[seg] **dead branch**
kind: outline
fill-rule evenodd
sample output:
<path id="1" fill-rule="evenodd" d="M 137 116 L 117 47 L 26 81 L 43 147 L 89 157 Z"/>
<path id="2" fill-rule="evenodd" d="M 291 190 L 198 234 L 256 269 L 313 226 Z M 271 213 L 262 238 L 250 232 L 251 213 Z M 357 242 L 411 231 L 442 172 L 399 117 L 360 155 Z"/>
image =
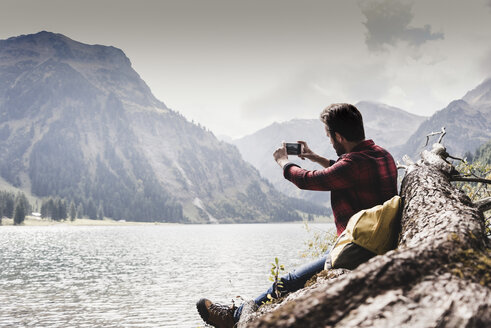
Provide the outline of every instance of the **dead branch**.
<path id="1" fill-rule="evenodd" d="M 404 163 L 408 166 L 413 165 L 415 164 L 408 155 L 404 155 L 402 159 L 403 159 Z"/>
<path id="2" fill-rule="evenodd" d="M 408 169 L 408 165 L 405 165 L 401 164 L 398 160 L 396 163 L 396 166 L 398 170 L 401 169 L 407 170 Z"/>
<path id="3" fill-rule="evenodd" d="M 451 177 L 451 181 L 455 181 L 470 182 L 475 182 L 482 183 L 491 184 L 491 180 L 489 179 L 480 178 L 474 177 L 466 177 L 458 175 L 455 175 Z"/>
<path id="4" fill-rule="evenodd" d="M 466 163 L 466 160 L 458 157 L 451 156 L 449 155 L 448 157 L 455 160 L 461 161 L 462 163 Z"/>
<path id="5" fill-rule="evenodd" d="M 445 127 L 442 127 L 441 131 L 431 133 L 426 136 L 426 142 L 424 146 L 425 148 L 428 144 L 430 135 L 431 136 L 438 135 L 440 135 L 440 136 L 437 143 L 439 143 L 440 144 L 442 140 L 446 133 Z"/>
<path id="6" fill-rule="evenodd" d="M 480 211 L 484 212 L 490 210 L 491 210 L 491 197 L 487 197 L 479 200 L 473 203 Z"/>

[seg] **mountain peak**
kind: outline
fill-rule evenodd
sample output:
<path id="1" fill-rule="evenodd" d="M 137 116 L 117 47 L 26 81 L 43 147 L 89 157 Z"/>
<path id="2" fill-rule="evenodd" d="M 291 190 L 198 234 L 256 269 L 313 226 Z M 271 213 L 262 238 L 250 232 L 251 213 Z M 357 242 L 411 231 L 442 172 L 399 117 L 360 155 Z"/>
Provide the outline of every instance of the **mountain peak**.
<path id="1" fill-rule="evenodd" d="M 62 34 L 45 31 L 42 31 L 37 33 L 17 36 L 9 38 L 5 40 L 0 40 L 0 56 L 3 61 L 8 60 L 19 60 L 30 59 L 45 60 L 49 58 L 55 58 L 59 60 L 66 60 L 82 62 L 103 62 L 104 64 L 118 67 L 131 66 L 130 60 L 126 56 L 123 51 L 112 46 L 94 45 L 90 45 L 75 41 Z"/>
<path id="2" fill-rule="evenodd" d="M 462 99 L 470 104 L 475 106 L 479 108 L 486 107 L 491 105 L 491 77 L 486 79 L 474 89 L 466 93 Z"/>
<path id="3" fill-rule="evenodd" d="M 383 112 L 383 114 L 402 115 L 407 118 L 415 119 L 420 120 L 424 118 L 424 116 L 413 114 L 406 111 L 400 108 L 388 105 L 387 104 L 375 101 L 368 101 L 364 100 L 354 104 L 363 114 L 365 120 L 365 114 L 372 119 L 374 118 Z"/>
<path id="4" fill-rule="evenodd" d="M 42 40 L 42 39 L 46 40 L 51 39 L 51 40 L 56 39 L 67 39 L 71 41 L 74 41 L 69 38 L 63 35 L 63 34 L 51 32 L 43 30 L 43 31 L 38 32 L 33 34 L 25 34 L 8 38 L 7 40 L 12 41 L 17 41 L 26 40 L 30 41 L 35 40 Z"/>
<path id="5" fill-rule="evenodd" d="M 486 80 L 470 91 L 461 99 L 453 100 L 444 108 L 436 112 L 422 124 L 401 149 L 400 156 L 407 154 L 411 156 L 418 156 L 420 151 L 424 148 L 425 136 L 432 132 L 440 130 L 443 126 L 446 128 L 447 134 L 443 141 L 447 149 L 448 153 L 454 156 L 463 156 L 467 151 L 472 151 L 485 142 L 488 141 L 491 136 L 489 113 L 491 112 L 491 78 Z"/>
<path id="6" fill-rule="evenodd" d="M 133 69 L 130 61 L 123 51 L 111 46 L 85 44 L 71 39 L 65 35 L 46 31 L 42 31 L 35 34 L 22 35 L 4 40 L 0 40 L 0 74 L 3 68 L 7 71 L 14 69 L 15 73 L 4 75 L 4 79 L 17 77 L 22 78 L 30 77 L 35 78 L 42 83 L 44 79 L 51 76 L 49 69 L 68 65 L 72 70 L 77 72 L 93 86 L 107 94 L 115 93 L 123 99 L 129 100 L 143 106 L 167 109 L 165 105 L 154 97 L 146 84 Z M 36 70 L 38 75 L 22 74 Z M 3 83 L 15 82 L 10 80 Z M 48 62 L 52 65 L 43 65 Z"/>

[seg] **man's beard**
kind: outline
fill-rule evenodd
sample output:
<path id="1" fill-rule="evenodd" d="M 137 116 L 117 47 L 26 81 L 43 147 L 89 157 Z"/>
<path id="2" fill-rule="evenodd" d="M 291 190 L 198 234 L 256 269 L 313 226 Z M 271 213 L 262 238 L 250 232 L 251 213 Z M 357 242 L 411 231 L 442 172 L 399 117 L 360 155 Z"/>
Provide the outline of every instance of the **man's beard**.
<path id="1" fill-rule="evenodd" d="M 332 145 L 335 150 L 337 155 L 340 156 L 346 153 L 346 152 L 342 144 L 338 142 L 334 139 L 333 138 L 333 143 Z"/>

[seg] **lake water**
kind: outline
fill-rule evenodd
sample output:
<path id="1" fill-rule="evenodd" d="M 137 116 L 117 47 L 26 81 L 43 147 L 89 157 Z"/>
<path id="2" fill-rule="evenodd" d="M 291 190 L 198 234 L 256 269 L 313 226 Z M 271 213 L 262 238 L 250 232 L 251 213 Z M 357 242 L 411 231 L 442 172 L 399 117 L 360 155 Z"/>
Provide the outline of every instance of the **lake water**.
<path id="1" fill-rule="evenodd" d="M 305 242 L 309 236 L 301 224 L 251 224 L 247 225 L 155 225 L 133 226 L 68 226 L 61 225 L 37 227 L 0 226 L 0 327 L 204 327 L 195 307 L 196 301 L 203 296 L 228 305 L 237 295 L 247 299 L 254 298 L 269 286 L 269 270 L 276 255 L 288 271 L 309 260 L 301 257 L 300 252 L 306 249 Z M 325 230 L 333 229 L 332 224 L 316 224 L 310 226 Z"/>

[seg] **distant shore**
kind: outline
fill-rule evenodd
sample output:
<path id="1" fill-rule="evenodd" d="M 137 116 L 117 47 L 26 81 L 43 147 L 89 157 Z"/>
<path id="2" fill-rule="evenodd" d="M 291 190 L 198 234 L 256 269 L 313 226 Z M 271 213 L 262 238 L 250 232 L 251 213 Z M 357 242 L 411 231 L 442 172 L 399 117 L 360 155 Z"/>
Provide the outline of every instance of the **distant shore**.
<path id="1" fill-rule="evenodd" d="M 138 225 L 173 224 L 177 224 L 175 223 L 149 222 L 141 222 L 118 220 L 114 220 L 107 218 L 100 220 L 93 220 L 84 218 L 80 219 L 60 221 L 56 221 L 49 219 L 39 218 L 31 216 L 28 216 L 20 226 L 41 226 L 60 225 L 83 226 L 121 226 Z M 13 226 L 13 219 L 3 218 L 1 222 L 1 226 Z"/>
<path id="2" fill-rule="evenodd" d="M 72 221 L 68 219 L 64 221 L 57 221 L 49 219 L 32 216 L 27 216 L 23 223 L 19 226 L 47 226 L 58 225 L 81 226 L 123 226 L 146 225 L 178 225 L 183 223 L 157 222 L 143 222 L 119 220 L 114 220 L 109 218 L 105 218 L 102 220 L 93 220 L 85 218 L 79 219 Z M 301 224 L 307 222 L 308 224 L 325 223 L 333 223 L 333 219 L 328 217 L 322 217 L 312 221 L 304 221 L 282 222 L 268 222 L 263 224 L 275 224 L 279 223 L 284 224 Z M 13 226 L 13 219 L 6 218 L 4 217 L 1 222 L 0 226 Z M 196 223 L 205 225 L 208 223 Z M 229 224 L 235 224 L 234 222 Z"/>

